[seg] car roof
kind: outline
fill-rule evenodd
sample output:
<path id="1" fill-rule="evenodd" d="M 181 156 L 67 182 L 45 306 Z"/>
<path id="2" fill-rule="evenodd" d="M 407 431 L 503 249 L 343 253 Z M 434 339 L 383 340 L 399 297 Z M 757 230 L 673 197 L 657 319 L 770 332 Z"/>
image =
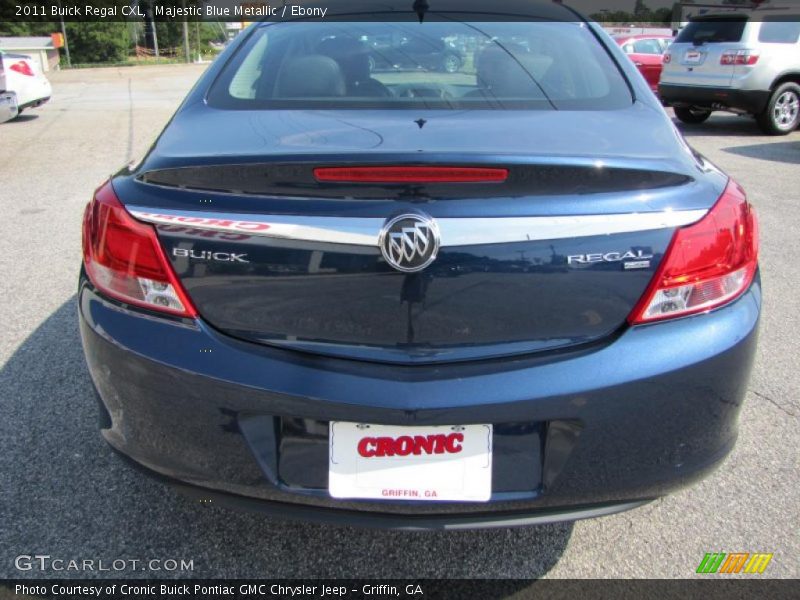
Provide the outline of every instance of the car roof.
<path id="1" fill-rule="evenodd" d="M 629 35 L 615 36 L 613 38 L 618 45 L 622 46 L 629 42 L 640 40 L 655 39 L 663 39 L 670 40 L 674 38 L 674 36 L 665 34 L 640 34 L 636 35 Z"/>
<path id="2" fill-rule="evenodd" d="M 668 34 L 636 34 L 634 35 L 620 35 L 614 36 L 614 40 L 624 40 L 647 39 L 669 39 L 675 36 Z"/>
<path id="3" fill-rule="evenodd" d="M 482 15 L 493 15 L 557 21 L 581 21 L 585 20 L 580 14 L 560 2 L 549 0 L 493 0 L 489 3 L 485 0 L 429 0 L 418 4 L 427 6 L 426 12 L 430 14 L 443 13 L 476 13 Z M 382 0 L 378 4 L 364 0 L 338 0 L 334 3 L 322 0 L 310 0 L 302 4 L 303 9 L 316 8 L 326 8 L 325 20 L 332 17 L 357 14 L 365 17 L 380 13 L 383 19 L 387 13 L 414 13 L 417 3 L 412 0 Z M 287 20 L 279 18 L 280 14 L 264 20 L 268 22 Z"/>

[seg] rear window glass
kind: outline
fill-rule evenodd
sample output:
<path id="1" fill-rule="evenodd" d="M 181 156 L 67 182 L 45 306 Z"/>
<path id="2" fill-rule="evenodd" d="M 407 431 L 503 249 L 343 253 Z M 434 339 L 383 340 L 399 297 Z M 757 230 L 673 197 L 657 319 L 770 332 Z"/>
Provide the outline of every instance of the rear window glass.
<path id="1" fill-rule="evenodd" d="M 792 44 L 797 43 L 800 36 L 800 15 L 792 21 L 784 20 L 765 20 L 762 24 L 759 33 L 759 41 L 765 43 L 781 43 Z"/>
<path id="2" fill-rule="evenodd" d="M 224 68 L 208 94 L 209 104 L 222 109 L 381 108 L 455 108 L 592 110 L 622 108 L 632 103 L 631 93 L 619 69 L 585 24 L 565 22 L 471 22 L 448 21 L 402 22 L 342 22 L 298 21 L 277 23 L 259 27 Z"/>
<path id="3" fill-rule="evenodd" d="M 741 41 L 746 23 L 746 19 L 716 19 L 714 20 L 698 20 L 692 21 L 680 32 L 675 41 L 677 43 L 714 43 L 737 42 Z"/>
<path id="4" fill-rule="evenodd" d="M 638 40 L 633 43 L 633 49 L 635 53 L 644 54 L 663 54 L 663 49 L 661 44 L 658 40 L 652 39 L 644 39 L 642 40 Z"/>

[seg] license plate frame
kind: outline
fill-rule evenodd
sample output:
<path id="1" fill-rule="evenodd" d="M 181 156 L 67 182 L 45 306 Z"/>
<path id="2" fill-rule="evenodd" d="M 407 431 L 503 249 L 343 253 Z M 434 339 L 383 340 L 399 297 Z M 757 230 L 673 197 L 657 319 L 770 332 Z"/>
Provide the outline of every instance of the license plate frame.
<path id="1" fill-rule="evenodd" d="M 704 53 L 698 50 L 690 49 L 685 52 L 684 57 L 684 63 L 686 64 L 697 65 L 702 63 L 704 58 Z"/>
<path id="2" fill-rule="evenodd" d="M 393 426 L 337 421 L 329 424 L 329 494 L 336 499 L 361 499 L 407 501 L 487 502 L 491 496 L 493 427 L 489 424 L 437 426 Z"/>

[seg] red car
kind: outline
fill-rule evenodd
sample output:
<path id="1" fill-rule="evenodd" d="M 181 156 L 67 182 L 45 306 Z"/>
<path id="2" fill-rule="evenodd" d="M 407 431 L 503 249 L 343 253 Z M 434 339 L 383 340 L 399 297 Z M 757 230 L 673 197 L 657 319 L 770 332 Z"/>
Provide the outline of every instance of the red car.
<path id="1" fill-rule="evenodd" d="M 667 35 L 640 34 L 614 37 L 617 42 L 638 68 L 655 94 L 658 93 L 658 86 L 663 66 L 663 57 L 666 50 L 673 38 Z"/>

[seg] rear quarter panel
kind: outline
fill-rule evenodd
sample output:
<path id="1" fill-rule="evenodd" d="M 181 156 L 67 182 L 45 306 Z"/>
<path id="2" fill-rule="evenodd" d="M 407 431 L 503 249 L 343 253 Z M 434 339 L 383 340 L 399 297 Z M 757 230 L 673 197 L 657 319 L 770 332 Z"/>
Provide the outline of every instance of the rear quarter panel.
<path id="1" fill-rule="evenodd" d="M 800 79 L 800 41 L 793 44 L 760 42 L 759 37 L 762 23 L 750 23 L 746 31 L 747 47 L 756 50 L 759 54 L 759 60 L 757 64 L 751 67 L 743 66 L 737 67 L 734 76 L 734 87 L 753 90 L 769 90 L 775 88 L 775 82 L 787 76 L 794 76 Z M 800 21 L 800 16 L 796 16 L 795 20 Z"/>

